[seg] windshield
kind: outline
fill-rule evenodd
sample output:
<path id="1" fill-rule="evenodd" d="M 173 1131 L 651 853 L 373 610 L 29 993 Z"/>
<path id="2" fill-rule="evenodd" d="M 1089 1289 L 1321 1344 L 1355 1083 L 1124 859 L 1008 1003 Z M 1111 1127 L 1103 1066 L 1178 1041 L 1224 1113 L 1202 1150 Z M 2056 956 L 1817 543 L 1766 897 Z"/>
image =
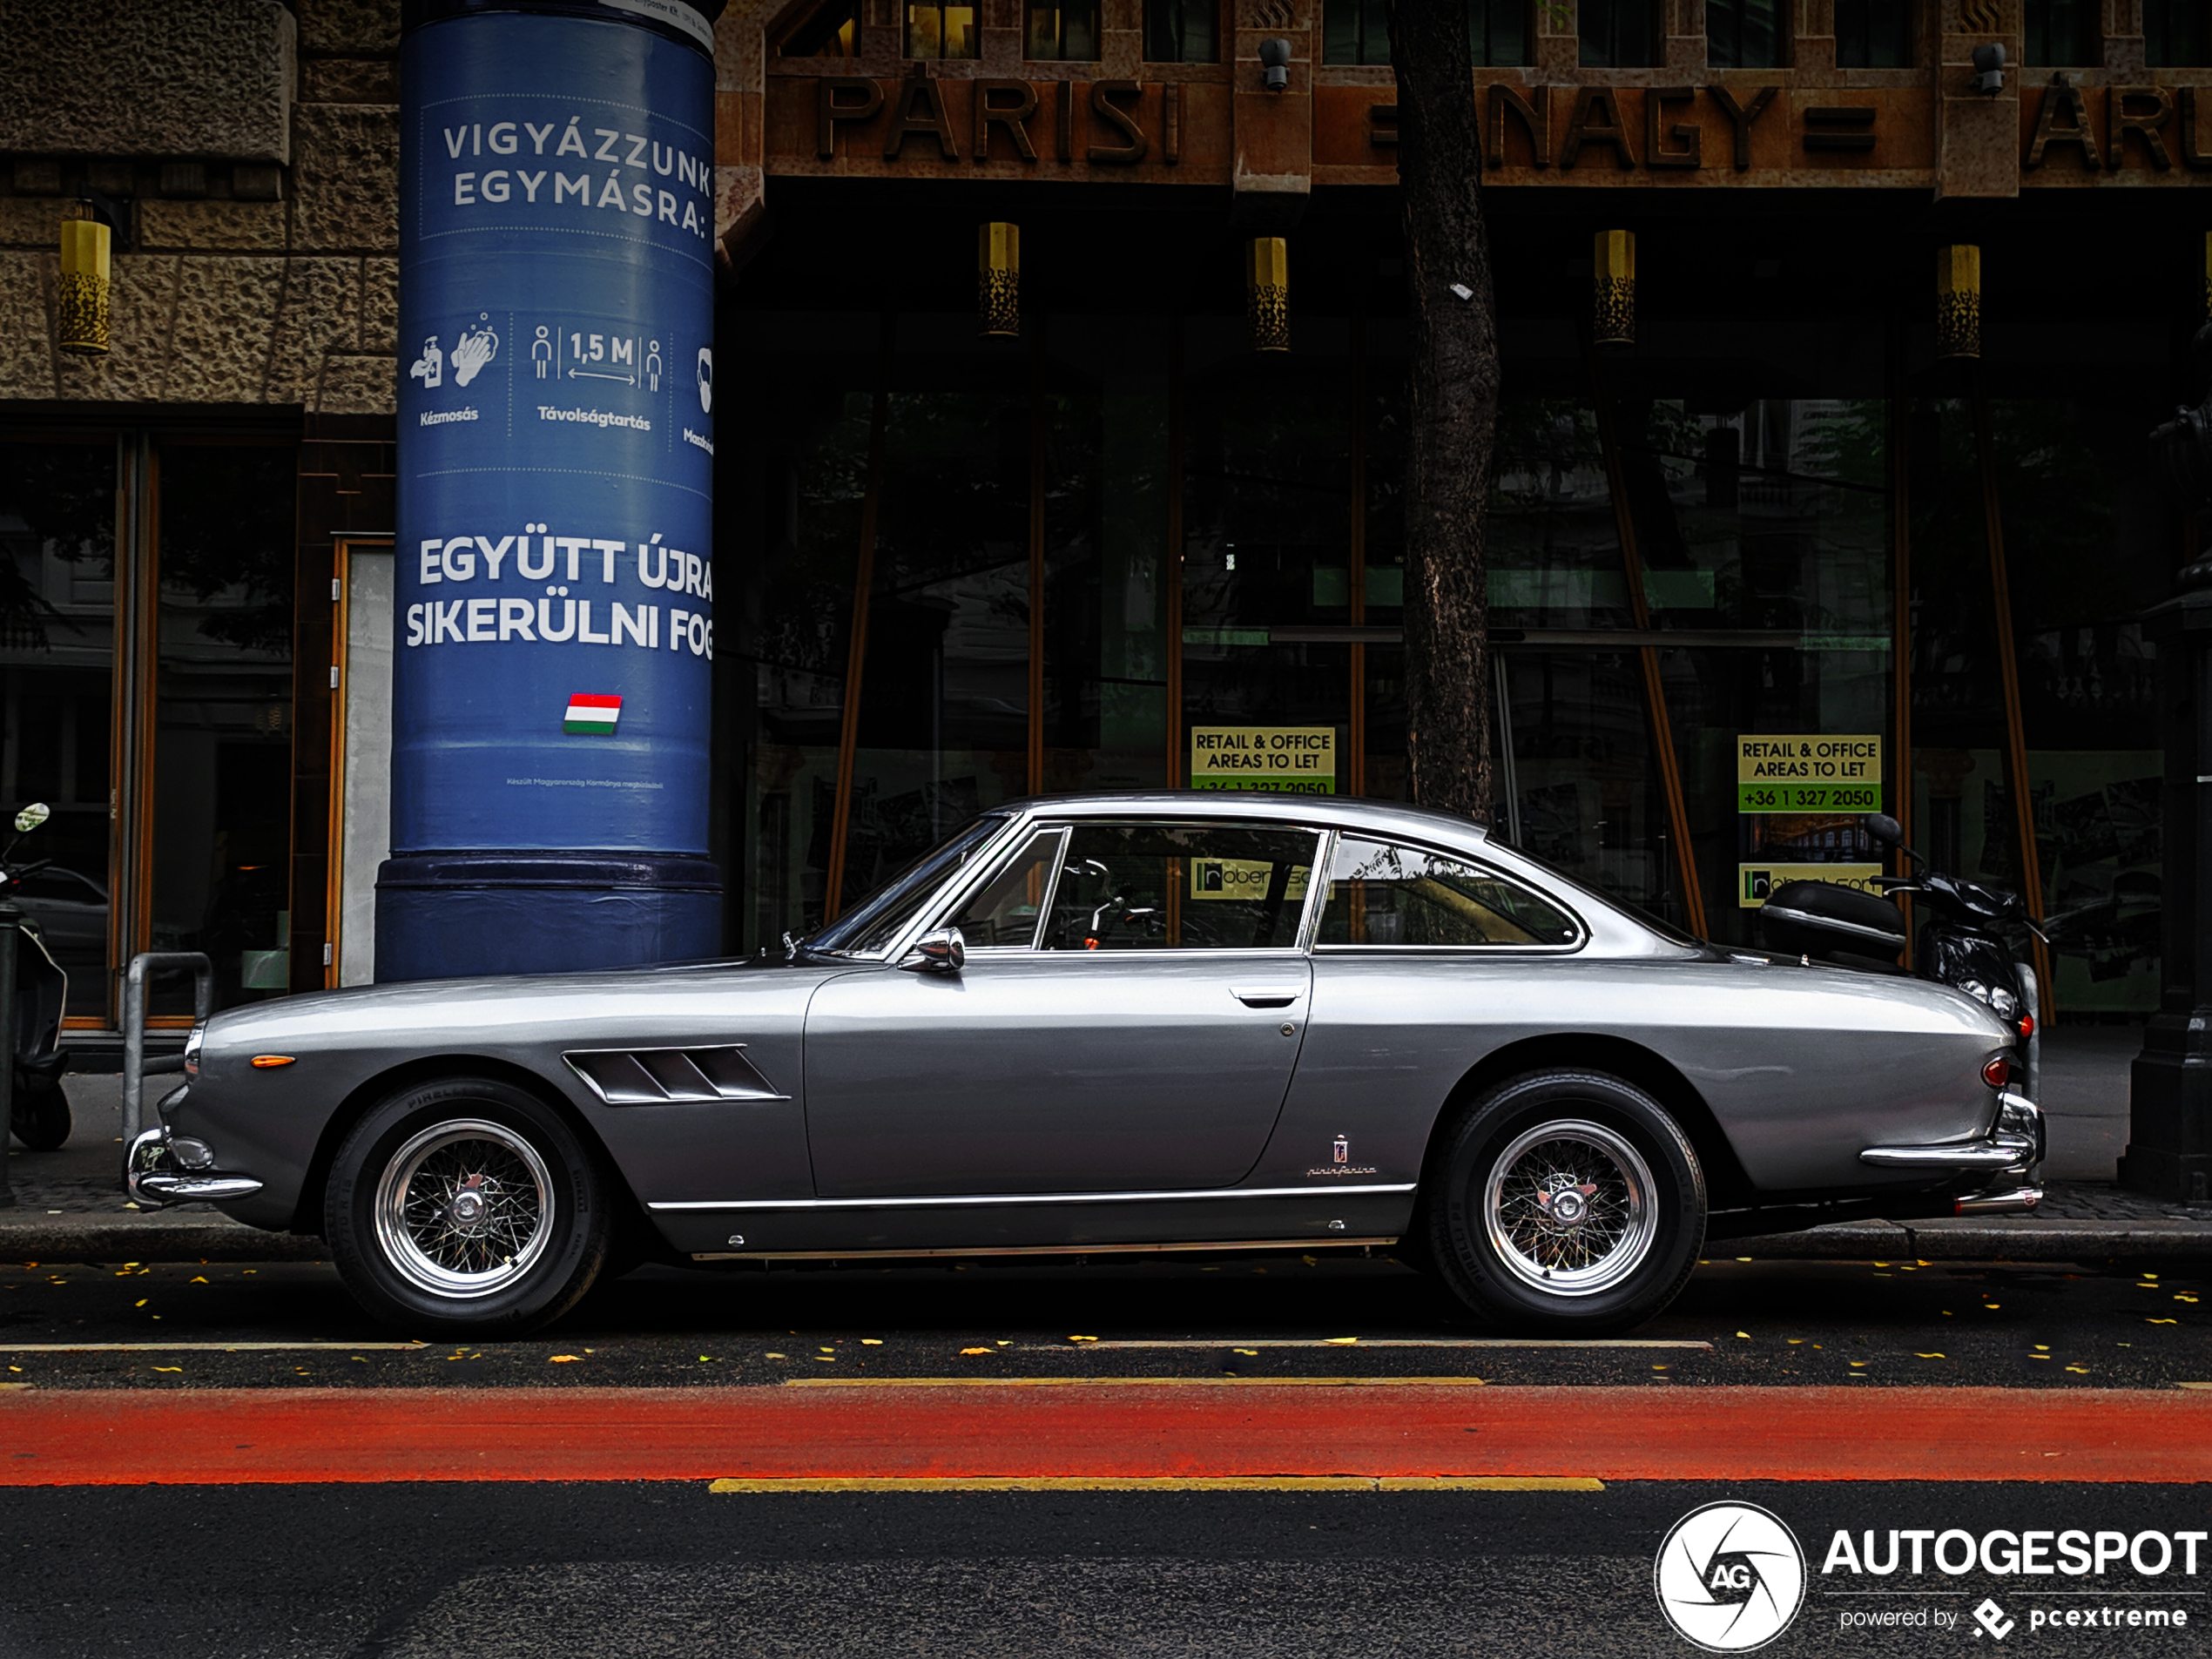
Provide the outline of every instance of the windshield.
<path id="1" fill-rule="evenodd" d="M 807 936 L 802 942 L 807 949 L 865 955 L 883 950 L 913 918 L 917 909 L 1008 820 L 1003 814 L 988 814 L 974 819 L 947 841 L 907 866 L 837 921 Z"/>

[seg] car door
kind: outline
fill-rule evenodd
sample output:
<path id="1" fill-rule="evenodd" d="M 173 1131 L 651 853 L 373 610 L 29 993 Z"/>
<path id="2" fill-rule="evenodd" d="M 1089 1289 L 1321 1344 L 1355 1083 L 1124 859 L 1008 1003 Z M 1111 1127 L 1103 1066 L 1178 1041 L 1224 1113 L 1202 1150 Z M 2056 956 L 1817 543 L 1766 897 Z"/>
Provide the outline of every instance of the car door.
<path id="1" fill-rule="evenodd" d="M 1319 833 L 1298 826 L 1157 819 L 1046 825 L 948 919 L 980 942 L 957 974 L 916 973 L 890 964 L 858 970 L 823 985 L 809 1008 L 806 1036 L 806 1115 L 818 1191 L 825 1197 L 1130 1191 L 1201 1189 L 1233 1184 L 1255 1164 L 1271 1132 L 1297 1062 L 1312 983 L 1299 944 Z"/>

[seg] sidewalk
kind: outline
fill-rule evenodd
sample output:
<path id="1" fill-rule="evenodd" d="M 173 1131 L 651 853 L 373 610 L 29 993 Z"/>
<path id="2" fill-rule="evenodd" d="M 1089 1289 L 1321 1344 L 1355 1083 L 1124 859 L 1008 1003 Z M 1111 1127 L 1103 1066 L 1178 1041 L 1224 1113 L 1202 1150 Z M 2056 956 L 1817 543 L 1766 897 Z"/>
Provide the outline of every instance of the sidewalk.
<path id="1" fill-rule="evenodd" d="M 2033 1217 L 1983 1217 L 1906 1222 L 1865 1221 L 1764 1238 L 1712 1241 L 1708 1255 L 1778 1259 L 1985 1259 L 2073 1261 L 2141 1257 L 2212 1258 L 2212 1205 L 2166 1203 L 2119 1189 L 2113 1181 L 2114 1163 L 2128 1136 L 2128 1068 L 2141 1041 L 2136 1027 L 2061 1028 L 2045 1045 L 2042 1094 L 2050 1129 L 2044 1204 Z M 247 1228 L 206 1205 L 184 1205 L 152 1212 L 137 1211 L 120 1191 L 120 1078 L 111 1076 L 72 1076 L 65 1080 L 77 1123 L 70 1143 L 51 1154 L 13 1150 L 10 1167 L 17 1207 L 0 1211 L 0 1260 L 263 1261 L 323 1259 L 328 1252 L 320 1240 Z M 165 1079 L 146 1085 L 147 1122 Z"/>

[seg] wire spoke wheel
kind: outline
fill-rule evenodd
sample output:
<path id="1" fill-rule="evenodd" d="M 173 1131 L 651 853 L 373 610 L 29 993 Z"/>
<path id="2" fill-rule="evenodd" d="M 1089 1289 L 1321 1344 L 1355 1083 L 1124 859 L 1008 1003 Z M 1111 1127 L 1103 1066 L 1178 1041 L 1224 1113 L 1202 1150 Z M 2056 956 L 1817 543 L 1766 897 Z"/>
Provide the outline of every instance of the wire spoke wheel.
<path id="1" fill-rule="evenodd" d="M 443 1121 L 415 1135 L 391 1155 L 378 1181 L 374 1206 L 376 1241 L 387 1262 L 414 1286 L 442 1298 L 467 1298 L 491 1295 L 526 1275 L 547 1249 L 552 1231 L 554 1184 L 543 1157 L 528 1138 L 512 1128 L 489 1120 L 471 1118 Z"/>
<path id="2" fill-rule="evenodd" d="M 1653 1176 L 1638 1150 L 1615 1130 L 1586 1120 L 1566 1119 L 1539 1123 L 1514 1137 L 1494 1161 L 1480 1193 L 1483 1222 L 1494 1252 L 1508 1271 L 1525 1284 L 1548 1295 L 1581 1298 L 1610 1290 L 1635 1273 L 1650 1253 L 1659 1224 Z"/>

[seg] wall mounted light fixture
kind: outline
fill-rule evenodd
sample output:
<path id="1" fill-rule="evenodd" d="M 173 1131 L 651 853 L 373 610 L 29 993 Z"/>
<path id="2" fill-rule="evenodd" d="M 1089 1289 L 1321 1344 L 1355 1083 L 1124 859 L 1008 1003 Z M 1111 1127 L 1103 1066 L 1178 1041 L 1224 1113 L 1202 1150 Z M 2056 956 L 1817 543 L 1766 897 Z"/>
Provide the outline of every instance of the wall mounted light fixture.
<path id="1" fill-rule="evenodd" d="M 1286 352 L 1290 349 L 1286 241 L 1283 237 L 1262 237 L 1251 239 L 1248 249 L 1247 295 L 1252 350 Z"/>
<path id="2" fill-rule="evenodd" d="M 1980 356 L 1981 285 L 1980 251 L 1977 245 L 1953 245 L 1938 247 L 1936 258 L 1936 327 L 1939 358 L 1975 359 Z"/>
<path id="3" fill-rule="evenodd" d="M 59 343 L 62 349 L 79 355 L 105 355 L 110 349 L 111 231 L 107 224 L 92 216 L 96 210 L 90 204 L 74 203 L 65 207 L 60 231 Z"/>
<path id="4" fill-rule="evenodd" d="M 1595 233 L 1593 254 L 1593 339 L 1598 346 L 1631 347 L 1635 341 L 1635 239 L 1634 232 L 1613 229 Z"/>
<path id="5" fill-rule="evenodd" d="M 985 337 L 1012 338 L 1019 335 L 1020 266 L 1019 226 L 1009 222 L 994 221 L 979 226 L 978 254 L 978 293 L 980 334 Z"/>
<path id="6" fill-rule="evenodd" d="M 1264 84 L 1266 90 L 1279 92 L 1286 90 L 1289 84 L 1289 67 L 1291 57 L 1291 43 L 1285 37 L 1270 37 L 1261 41 L 1258 48 L 1258 55 L 1264 70 Z"/>

